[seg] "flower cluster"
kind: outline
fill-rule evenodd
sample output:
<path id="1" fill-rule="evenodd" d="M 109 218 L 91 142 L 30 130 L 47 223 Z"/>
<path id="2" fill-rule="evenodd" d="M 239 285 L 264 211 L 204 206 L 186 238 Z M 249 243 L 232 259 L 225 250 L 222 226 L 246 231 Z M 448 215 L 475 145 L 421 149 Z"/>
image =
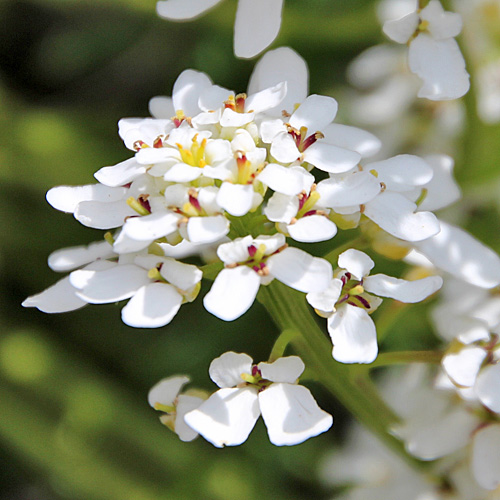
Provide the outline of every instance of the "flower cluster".
<path id="1" fill-rule="evenodd" d="M 187 393 L 179 394 L 182 387 L 190 378 L 182 376 L 172 377 L 161 381 L 151 389 L 148 399 L 151 406 L 165 414 L 160 419 L 184 441 L 192 441 L 199 433 L 216 447 L 239 445 L 247 439 L 259 416 L 262 415 L 271 442 L 278 446 L 298 444 L 329 429 L 333 422 L 332 416 L 320 409 L 308 389 L 296 384 L 305 367 L 301 359 L 296 356 L 284 357 L 270 363 L 262 362 L 255 366 L 251 357 L 244 353 L 227 352 L 211 362 L 209 370 L 210 378 L 221 388 L 205 400 L 198 396 Z"/>

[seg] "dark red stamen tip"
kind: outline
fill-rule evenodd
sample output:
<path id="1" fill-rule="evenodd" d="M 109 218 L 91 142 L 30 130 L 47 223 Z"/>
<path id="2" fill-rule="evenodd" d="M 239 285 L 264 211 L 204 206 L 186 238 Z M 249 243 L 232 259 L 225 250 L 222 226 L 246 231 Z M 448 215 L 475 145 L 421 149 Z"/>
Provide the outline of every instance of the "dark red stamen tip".
<path id="1" fill-rule="evenodd" d="M 248 252 L 250 257 L 254 257 L 257 251 L 257 249 L 255 245 L 250 245 L 248 248 Z"/>
<path id="2" fill-rule="evenodd" d="M 138 196 L 137 200 L 141 206 L 151 213 L 151 208 L 150 204 L 148 200 L 149 195 L 145 194 L 143 194 Z"/>
<path id="3" fill-rule="evenodd" d="M 190 194 L 189 195 L 189 203 L 199 212 L 203 211 L 202 210 L 201 206 L 197 198 L 194 196 Z"/>
<path id="4" fill-rule="evenodd" d="M 261 373 L 257 366 L 258 365 L 254 365 L 252 368 L 252 376 L 254 376 L 254 377 L 258 375 L 259 376 L 261 376 Z"/>
<path id="5" fill-rule="evenodd" d="M 364 308 L 368 309 L 372 308 L 371 307 L 369 303 L 364 297 L 357 295 L 358 296 L 354 296 L 353 298 L 358 300 L 363 306 Z"/>

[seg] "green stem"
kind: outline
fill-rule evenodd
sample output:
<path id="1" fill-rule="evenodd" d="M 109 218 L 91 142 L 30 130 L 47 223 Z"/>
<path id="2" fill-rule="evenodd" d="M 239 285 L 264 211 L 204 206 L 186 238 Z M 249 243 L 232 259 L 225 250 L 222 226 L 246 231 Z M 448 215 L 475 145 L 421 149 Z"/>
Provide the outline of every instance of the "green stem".
<path id="1" fill-rule="evenodd" d="M 257 298 L 265 307 L 279 328 L 283 330 L 295 330 L 300 334 L 292 339 L 293 346 L 309 368 L 313 369 L 317 378 L 333 396 L 343 404 L 355 417 L 358 421 L 377 435 L 383 442 L 415 467 L 423 469 L 426 465 L 407 454 L 402 443 L 389 433 L 392 426 L 399 422 L 398 418 L 380 397 L 375 390 L 367 395 L 364 390 L 354 383 L 352 379 L 353 370 L 350 366 L 336 362 L 331 355 L 332 345 L 317 324 L 301 293 L 293 290 L 276 281 L 265 287 L 261 287 Z"/>
<path id="2" fill-rule="evenodd" d="M 440 364 L 443 354 L 444 353 L 438 351 L 403 351 L 399 352 L 391 352 L 379 354 L 376 360 L 371 364 L 365 367 L 370 370 L 376 368 L 400 364 L 417 363 L 425 363 Z"/>
<path id="3" fill-rule="evenodd" d="M 376 324 L 377 326 L 377 337 L 379 342 L 385 339 L 391 328 L 399 319 L 401 314 L 405 312 L 408 306 L 409 305 L 398 301 L 388 301 L 383 303 L 377 312 Z"/>
<path id="4" fill-rule="evenodd" d="M 283 356 L 286 349 L 292 340 L 299 335 L 298 331 L 294 329 L 285 329 L 279 336 L 275 342 L 272 349 L 271 353 L 269 357 L 269 362 L 273 362 L 279 358 Z"/>

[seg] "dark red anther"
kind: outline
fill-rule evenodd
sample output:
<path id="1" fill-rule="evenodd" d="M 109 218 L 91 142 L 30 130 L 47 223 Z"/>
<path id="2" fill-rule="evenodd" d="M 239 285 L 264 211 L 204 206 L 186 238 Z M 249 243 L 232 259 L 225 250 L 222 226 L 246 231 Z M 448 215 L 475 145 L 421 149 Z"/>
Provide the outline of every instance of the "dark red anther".
<path id="1" fill-rule="evenodd" d="M 141 206 L 149 212 L 151 213 L 151 209 L 150 204 L 148 200 L 149 195 L 147 194 L 142 194 L 138 196 L 137 200 Z"/>
<path id="2" fill-rule="evenodd" d="M 133 149 L 136 151 L 138 151 L 143 148 L 146 147 L 147 147 L 147 145 L 144 141 L 140 140 L 136 140 L 133 145 Z"/>
<path id="3" fill-rule="evenodd" d="M 352 276 L 350 272 L 346 272 L 345 275 L 348 281 L 349 280 L 353 277 Z"/>
<path id="4" fill-rule="evenodd" d="M 316 215 L 317 211 L 315 210 L 311 210 L 307 212 L 302 216 L 304 217 L 314 215 Z"/>
<path id="5" fill-rule="evenodd" d="M 153 144 L 153 148 L 162 148 L 163 146 L 163 144 L 161 136 L 159 136 L 154 140 Z"/>
<path id="6" fill-rule="evenodd" d="M 257 366 L 258 365 L 254 365 L 253 367 L 252 365 L 252 376 L 261 376 L 261 373 Z"/>
<path id="7" fill-rule="evenodd" d="M 238 169 L 242 169 L 246 167 L 247 160 L 246 155 L 242 154 L 240 155 L 242 156 L 238 155 L 236 159 Z"/>
<path id="8" fill-rule="evenodd" d="M 248 252 L 250 257 L 254 257 L 257 251 L 257 247 L 254 245 L 250 245 L 248 248 Z"/>
<path id="9" fill-rule="evenodd" d="M 357 299 L 363 306 L 366 309 L 370 309 L 371 307 L 368 301 L 363 297 L 359 295 L 355 296 L 353 296 L 353 299 Z"/>
<path id="10" fill-rule="evenodd" d="M 245 111 L 245 106 L 246 98 L 247 98 L 246 94 L 242 93 L 243 94 L 238 94 L 235 98 L 235 111 L 239 113 L 244 113 Z"/>
<path id="11" fill-rule="evenodd" d="M 304 140 L 302 142 L 298 147 L 299 151 L 303 152 L 320 138 L 322 136 L 317 133 L 311 135 Z"/>
<path id="12" fill-rule="evenodd" d="M 189 194 L 189 203 L 199 212 L 203 211 L 202 210 L 201 206 L 196 196 L 194 196 L 191 194 Z"/>

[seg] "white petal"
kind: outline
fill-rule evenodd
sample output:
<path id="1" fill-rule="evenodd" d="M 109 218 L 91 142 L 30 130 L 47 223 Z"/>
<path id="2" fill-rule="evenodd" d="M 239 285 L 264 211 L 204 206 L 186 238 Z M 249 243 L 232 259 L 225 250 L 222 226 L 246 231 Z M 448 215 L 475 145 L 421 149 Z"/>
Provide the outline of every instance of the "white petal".
<path id="1" fill-rule="evenodd" d="M 125 188 L 112 188 L 99 184 L 76 186 L 60 186 L 50 189 L 45 196 L 49 204 L 58 210 L 69 213 L 73 213 L 80 202 L 93 200 L 105 202 L 113 202 L 122 199 L 128 190 Z"/>
<path id="2" fill-rule="evenodd" d="M 259 393 L 259 403 L 262 415 L 267 428 L 270 441 L 278 446 L 299 444 L 308 439 L 326 431 L 330 428 L 333 422 L 332 416 L 320 409 L 309 390 L 303 386 L 293 385 L 285 383 L 275 383 L 265 390 Z"/>
<path id="3" fill-rule="evenodd" d="M 251 374 L 253 361 L 251 357 L 243 353 L 236 353 L 231 351 L 223 354 L 211 362 L 209 369 L 209 375 L 213 382 L 221 388 L 228 388 L 235 387 L 243 381 L 241 377 L 242 374 Z"/>
<path id="4" fill-rule="evenodd" d="M 333 313 L 334 307 L 340 296 L 343 285 L 342 280 L 334 278 L 331 282 L 329 287 L 320 292 L 311 292 L 306 295 L 307 302 L 314 308 L 320 311 L 328 313 Z"/>
<path id="5" fill-rule="evenodd" d="M 255 94 L 250 95 L 246 100 L 245 105 L 245 111 L 258 113 L 278 106 L 282 102 L 286 95 L 286 82 L 280 82 L 280 83 L 272 87 L 260 91 Z"/>
<path id="6" fill-rule="evenodd" d="M 410 38 L 415 32 L 420 22 L 419 16 L 415 11 L 399 19 L 386 21 L 383 26 L 383 32 L 391 39 L 401 44 L 407 43 Z"/>
<path id="7" fill-rule="evenodd" d="M 234 95 L 233 91 L 226 88 L 216 85 L 212 85 L 204 90 L 200 95 L 198 103 L 200 108 L 204 111 L 214 111 L 219 109 L 219 108 L 223 107 L 224 103 L 230 96 Z"/>
<path id="8" fill-rule="evenodd" d="M 333 356 L 335 360 L 344 363 L 371 363 L 376 359 L 378 352 L 377 339 L 375 326 L 371 318 L 365 310 L 348 304 L 344 304 L 328 319 L 328 330 L 332 340 L 333 346 Z"/>
<path id="9" fill-rule="evenodd" d="M 440 224 L 436 217 L 430 212 L 416 212 L 416 205 L 400 194 L 391 192 L 385 191 L 369 202 L 365 206 L 364 214 L 383 229 L 394 236 L 407 241 L 415 242 L 427 239 L 437 234 L 440 230 Z"/>
<path id="10" fill-rule="evenodd" d="M 440 221 L 441 230 L 439 234 L 417 244 L 417 248 L 438 268 L 481 288 L 492 288 L 500 284 L 500 257 L 494 252 L 462 229 Z"/>
<path id="11" fill-rule="evenodd" d="M 304 191 L 308 192 L 314 182 L 314 176 L 301 167 L 286 167 L 272 163 L 267 165 L 257 177 L 258 180 L 277 192 L 291 196 L 296 195 Z"/>
<path id="12" fill-rule="evenodd" d="M 261 372 L 262 377 L 273 382 L 295 383 L 296 381 L 303 372 L 305 368 L 303 361 L 298 356 L 291 356 L 287 357 L 279 358 L 277 360 L 271 363 L 262 362 L 258 364 L 258 367 Z"/>
<path id="13" fill-rule="evenodd" d="M 138 290 L 123 309 L 121 314 L 123 322 L 129 326 L 141 328 L 156 328 L 169 324 L 178 311 L 182 303 L 182 297 L 172 285 L 154 282 L 142 287 Z"/>
<path id="14" fill-rule="evenodd" d="M 172 98 L 167 96 L 157 96 L 149 100 L 148 106 L 150 114 L 155 118 L 160 119 L 170 119 L 175 116 L 175 111 Z"/>
<path id="15" fill-rule="evenodd" d="M 146 173 L 146 167 L 138 163 L 135 158 L 131 158 L 113 166 L 104 167 L 97 171 L 94 176 L 99 182 L 107 186 L 114 187 L 123 186 L 131 182 L 140 175 Z"/>
<path id="16" fill-rule="evenodd" d="M 254 113 L 240 113 L 228 108 L 223 111 L 220 121 L 220 125 L 223 127 L 242 127 L 251 122 L 254 118 Z"/>
<path id="17" fill-rule="evenodd" d="M 336 146 L 354 151 L 358 153 L 364 158 L 369 157 L 377 153 L 380 149 L 382 145 L 381 141 L 373 134 L 357 127 L 334 123 L 331 124 L 322 129 L 325 142 Z"/>
<path id="18" fill-rule="evenodd" d="M 279 161 L 285 163 L 289 163 L 293 162 L 298 159 L 301 155 L 291 135 L 286 132 L 284 132 L 277 135 L 273 140 L 271 147 L 271 155 Z"/>
<path id="19" fill-rule="evenodd" d="M 373 199 L 380 192 L 381 188 L 380 183 L 376 177 L 370 173 L 365 171 L 350 173 L 343 175 L 333 176 L 330 178 L 320 181 L 317 186 L 317 191 L 321 197 L 318 204 L 329 208 L 336 208 L 347 207 L 364 204 Z"/>
<path id="20" fill-rule="evenodd" d="M 410 44 L 409 51 L 409 63 L 411 71 L 415 73 L 423 80 L 424 84 L 418 93 L 418 97 L 423 97 L 433 100 L 449 100 L 459 98 L 466 94 L 470 87 L 469 76 L 465 68 L 465 62 L 457 43 L 454 39 L 436 40 L 424 33 L 420 33 Z"/>
<path id="21" fill-rule="evenodd" d="M 173 104 L 176 111 L 183 111 L 186 116 L 193 116 L 199 113 L 200 109 L 198 105 L 198 100 L 202 92 L 206 89 L 212 87 L 212 82 L 208 76 L 204 73 L 189 69 L 182 72 L 177 79 L 174 85 L 172 94 Z M 200 0 L 208 5 L 206 9 L 218 2 L 219 0 Z M 177 4 L 190 8 L 185 0 L 175 0 Z"/>
<path id="22" fill-rule="evenodd" d="M 477 377 L 477 381 L 475 387 L 475 391 L 482 404 L 484 405 L 492 411 L 496 413 L 500 413 L 500 364 L 490 365 L 484 368 Z"/>
<path id="23" fill-rule="evenodd" d="M 145 270 L 134 265 L 117 265 L 112 268 L 100 271 L 89 271 L 83 270 L 75 271 L 70 274 L 70 282 L 74 286 L 82 290 L 77 294 L 87 302 L 96 304 L 103 303 L 115 302 L 132 297 L 139 288 L 150 282 Z"/>
<path id="24" fill-rule="evenodd" d="M 438 0 L 431 0 L 425 8 L 420 11 L 420 18 L 429 22 L 428 29 L 434 39 L 439 39 L 450 38 L 458 35 L 462 28 L 462 20 L 460 14 L 452 12 L 445 12 L 442 6 Z"/>
<path id="25" fill-rule="evenodd" d="M 35 307 L 41 311 L 47 313 L 58 313 L 76 310 L 84 306 L 88 303 L 76 295 L 77 290 L 70 284 L 69 277 L 65 277 L 57 282 L 53 285 L 40 293 L 30 296 L 22 302 L 22 307 Z"/>
<path id="26" fill-rule="evenodd" d="M 281 22 L 281 13 L 283 0 L 239 0 L 236 16 L 234 32 L 234 49 L 236 56 L 244 58 L 251 58 L 262 52 L 265 48 L 271 44 L 278 34 Z"/>
<path id="27" fill-rule="evenodd" d="M 163 177 L 165 181 L 171 182 L 188 183 L 200 177 L 203 173 L 203 169 L 198 167 L 191 166 L 184 163 L 177 163 L 169 168 Z"/>
<path id="28" fill-rule="evenodd" d="M 217 252 L 218 257 L 226 264 L 233 264 L 247 261 L 249 257 L 248 247 L 254 244 L 253 238 L 250 235 L 243 238 L 236 238 L 235 240 L 219 245 Z"/>
<path id="29" fill-rule="evenodd" d="M 381 161 L 368 164 L 365 168 L 370 171 L 375 170 L 378 174 L 377 179 L 385 184 L 387 189 L 393 191 L 408 191 L 417 186 L 422 186 L 428 183 L 433 178 L 433 170 L 427 162 L 418 156 L 413 155 L 403 154 Z"/>
<path id="30" fill-rule="evenodd" d="M 260 125 L 260 136 L 263 142 L 267 144 L 271 143 L 276 136 L 280 133 L 285 132 L 286 134 L 287 129 L 282 119 L 276 119 L 272 120 L 267 120 L 263 121 Z"/>
<path id="31" fill-rule="evenodd" d="M 199 407 L 204 401 L 204 399 L 194 396 L 184 394 L 178 395 L 178 402 L 176 408 L 176 415 L 174 428 L 181 441 L 187 442 L 191 441 L 197 437 L 198 433 L 189 427 L 184 420 L 184 416 L 189 412 Z"/>
<path id="32" fill-rule="evenodd" d="M 265 250 L 264 255 L 269 255 L 273 254 L 279 250 L 280 248 L 284 246 L 286 242 L 286 237 L 282 234 L 278 233 L 273 235 L 261 235 L 253 239 L 254 245 L 258 248 L 261 244 L 266 246 Z"/>
<path id="33" fill-rule="evenodd" d="M 229 231 L 229 222 L 222 214 L 217 216 L 199 217 L 191 217 L 187 225 L 187 232 L 189 239 L 192 243 L 208 243 L 216 241 L 226 235 Z"/>
<path id="34" fill-rule="evenodd" d="M 336 100 L 327 96 L 313 94 L 308 96 L 292 115 L 289 121 L 290 125 L 298 130 L 302 127 L 308 128 L 308 134 L 312 134 L 323 129 L 333 121 L 337 113 L 338 105 Z"/>
<path id="35" fill-rule="evenodd" d="M 163 260 L 163 264 L 160 270 L 160 274 L 170 283 L 182 291 L 188 291 L 202 279 L 202 271 L 198 269 L 195 265 L 187 264 L 171 259 L 166 258 L 161 260 Z"/>
<path id="36" fill-rule="evenodd" d="M 296 216 L 299 209 L 299 201 L 297 196 L 290 196 L 275 192 L 269 200 L 263 212 L 270 221 L 277 222 L 290 223 L 292 219 Z"/>
<path id="37" fill-rule="evenodd" d="M 253 428 L 260 413 L 257 394 L 255 389 L 251 388 L 235 389 L 228 388 L 219 390 L 215 393 L 197 409 L 186 414 L 185 419 L 186 423 L 216 447 L 235 446 L 244 442 Z"/>
<path id="38" fill-rule="evenodd" d="M 138 214 L 127 204 L 125 200 L 120 200 L 113 202 L 87 201 L 83 201 L 79 203 L 74 212 L 74 216 L 79 222 L 85 226 L 98 229 L 110 229 L 122 226 L 127 218 Z"/>
<path id="39" fill-rule="evenodd" d="M 304 161 L 305 161 L 326 172 L 335 173 L 343 173 L 348 171 L 358 164 L 361 158 L 360 154 L 325 142 L 320 139 L 309 147 L 306 150 L 303 154 Z"/>
<path id="40" fill-rule="evenodd" d="M 253 197 L 254 192 L 253 185 L 248 185 L 234 184 L 227 182 L 223 182 L 218 192 L 216 200 L 220 207 L 224 209 L 233 216 L 242 216 L 249 212 L 252 207 Z"/>
<path id="41" fill-rule="evenodd" d="M 332 238 L 337 234 L 337 226 L 324 215 L 311 215 L 302 218 L 293 224 L 288 225 L 287 228 L 290 237 L 299 242 L 313 242 L 326 241 Z"/>
<path id="42" fill-rule="evenodd" d="M 173 212 L 158 212 L 143 216 L 129 218 L 125 223 L 122 231 L 128 236 L 133 239 L 141 241 L 152 241 L 167 235 L 177 230 L 177 223 L 180 217 Z"/>
<path id="43" fill-rule="evenodd" d="M 282 47 L 275 50 L 269 51 L 258 61 L 251 76 L 248 88 L 249 95 L 273 86 L 281 82 L 285 81 L 287 85 L 287 94 L 284 100 L 273 111 L 267 110 L 266 114 L 281 117 L 281 111 L 286 110 L 290 113 L 294 111 L 295 104 L 302 102 L 306 99 L 308 91 L 308 72 L 307 65 L 303 58 L 294 51 L 288 47 Z"/>
<path id="44" fill-rule="evenodd" d="M 166 0 L 157 2 L 157 12 L 160 16 L 168 19 L 177 20 L 192 19 L 202 14 L 221 1 L 219 0 Z"/>
<path id="45" fill-rule="evenodd" d="M 472 387 L 474 384 L 481 365 L 487 354 L 485 350 L 479 347 L 471 346 L 466 346 L 455 352 L 451 350 L 445 354 L 442 360 L 442 365 L 447 374 L 453 381 L 456 384 L 463 387 Z"/>
<path id="46" fill-rule="evenodd" d="M 338 262 L 339 267 L 345 269 L 352 274 L 359 280 L 368 275 L 375 264 L 373 260 L 365 253 L 355 249 L 349 249 L 339 255 Z"/>
<path id="47" fill-rule="evenodd" d="M 109 243 L 105 241 L 91 243 L 87 246 L 79 246 L 61 249 L 51 253 L 48 259 L 48 264 L 51 269 L 58 272 L 70 271 L 89 263 L 99 259 L 106 259 L 114 256 L 113 249 Z"/>
<path id="48" fill-rule="evenodd" d="M 288 247 L 281 252 L 270 257 L 267 262 L 270 274 L 288 286 L 305 293 L 320 291 L 326 289 L 329 285 L 332 278 L 332 269 L 330 264 L 324 259 L 313 257 L 309 254 L 296 248 Z"/>
<path id="49" fill-rule="evenodd" d="M 462 407 L 454 407 L 444 410 L 448 412 L 438 416 L 426 425 L 421 421 L 414 424 L 408 431 L 408 435 L 401 436 L 407 441 L 406 445 L 410 453 L 424 460 L 433 460 L 450 454 L 458 450 L 466 445 L 470 442 L 470 435 L 478 423 L 476 417 L 471 414 Z"/>
<path id="50" fill-rule="evenodd" d="M 412 281 L 409 281 L 388 276 L 381 274 L 368 276 L 364 279 L 363 286 L 369 292 L 379 296 L 392 298 L 405 303 L 415 303 L 423 300 L 434 293 L 441 288 L 443 281 L 440 276 L 431 276 Z"/>
<path id="51" fill-rule="evenodd" d="M 174 377 L 165 378 L 160 381 L 151 388 L 148 395 L 148 401 L 150 406 L 154 408 L 156 403 L 159 403 L 168 406 L 173 405 L 176 397 L 184 385 L 190 381 L 189 377 L 185 376 L 172 376 Z"/>
<path id="52" fill-rule="evenodd" d="M 434 173 L 430 182 L 423 187 L 428 191 L 423 201 L 418 207 L 422 210 L 429 210 L 434 211 L 452 204 L 460 198 L 461 194 L 460 188 L 453 177 L 453 170 L 454 162 L 452 158 L 446 155 L 429 155 L 424 157 L 425 161 L 432 167 Z"/>
<path id="53" fill-rule="evenodd" d="M 203 302 L 205 307 L 209 312 L 226 321 L 231 321 L 239 317 L 247 311 L 253 303 L 257 294 L 260 284 L 260 278 L 255 271 L 245 266 L 240 266 L 233 269 L 223 269 L 217 276 L 210 291 L 205 296 Z"/>
<path id="54" fill-rule="evenodd" d="M 474 476 L 481 487 L 490 490 L 495 490 L 500 484 L 500 455 L 498 451 L 500 448 L 500 424 L 491 424 L 477 431 L 474 437 L 472 456 L 472 468 Z"/>

